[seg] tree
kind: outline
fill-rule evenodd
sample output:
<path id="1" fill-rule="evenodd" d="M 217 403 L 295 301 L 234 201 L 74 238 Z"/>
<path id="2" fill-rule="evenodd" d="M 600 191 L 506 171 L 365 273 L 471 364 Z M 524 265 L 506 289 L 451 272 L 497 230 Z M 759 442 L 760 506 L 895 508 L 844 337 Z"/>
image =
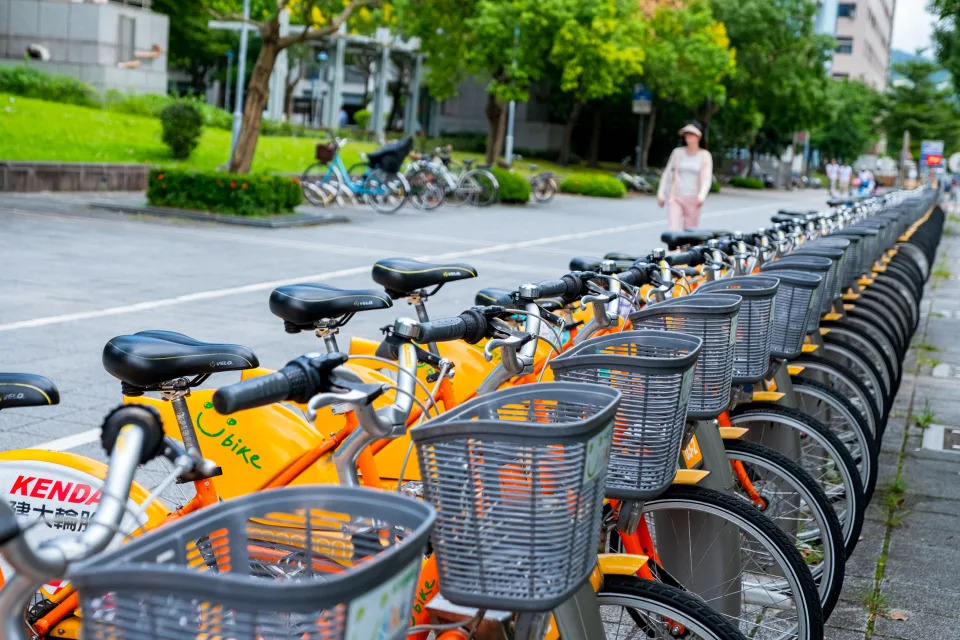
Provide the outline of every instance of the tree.
<path id="1" fill-rule="evenodd" d="M 236 35 L 228 32 L 210 30 L 207 25 L 211 17 L 208 11 L 199 3 L 180 0 L 153 0 L 151 10 L 169 16 L 168 57 L 169 66 L 187 72 L 190 77 L 191 88 L 194 94 L 202 95 L 206 90 L 210 72 L 222 64 L 225 54 L 236 40 Z"/>
<path id="2" fill-rule="evenodd" d="M 645 29 L 634 0 L 597 0 L 573 4 L 571 14 L 564 19 L 555 35 L 550 53 L 550 61 L 560 69 L 560 90 L 572 96 L 572 107 L 568 115 L 559 156 L 559 164 L 566 165 L 569 160 L 573 130 L 585 104 L 605 98 L 632 84 L 643 71 Z"/>
<path id="3" fill-rule="evenodd" d="M 822 126 L 812 131 L 811 143 L 813 147 L 819 150 L 824 158 L 843 158 L 849 160 L 856 158 L 879 138 L 878 127 L 882 106 L 882 96 L 869 85 L 859 82 L 845 79 L 828 84 L 827 99 L 824 104 L 826 120 Z"/>
<path id="4" fill-rule="evenodd" d="M 933 38 L 937 59 L 944 68 L 951 73 L 952 80 L 956 91 L 960 93 L 960 30 L 960 0 L 932 0 L 929 7 L 940 17 L 934 28 Z"/>
<path id="5" fill-rule="evenodd" d="M 724 82 L 736 68 L 736 55 L 730 45 L 725 26 L 715 20 L 709 6 L 704 2 L 693 2 L 686 6 L 661 5 L 654 7 L 650 16 L 650 29 L 653 35 L 646 49 L 644 81 L 654 94 L 653 108 L 648 120 L 642 153 L 646 165 L 656 120 L 657 110 L 667 104 L 675 104 L 690 110 L 702 110 L 708 117 L 727 100 Z M 710 118 L 701 116 L 704 125 L 709 124 Z"/>
<path id="6" fill-rule="evenodd" d="M 816 127 L 823 116 L 822 106 L 829 80 L 825 65 L 836 43 L 832 37 L 817 34 L 814 29 L 815 4 L 809 0 L 711 0 L 714 17 L 725 25 L 732 46 L 736 51 L 736 71 L 726 79 L 728 102 L 722 121 L 725 130 L 720 134 L 725 143 L 738 138 L 754 152 L 758 140 L 764 140 L 771 149 L 780 150 L 790 142 L 794 132 Z"/>
<path id="7" fill-rule="evenodd" d="M 381 0 L 251 0 L 250 24 L 259 31 L 261 42 L 260 51 L 250 75 L 240 132 L 230 164 L 230 172 L 249 173 L 258 140 L 263 112 L 269 97 L 269 80 L 280 52 L 298 43 L 323 39 L 335 33 L 353 16 L 363 25 L 378 22 L 382 16 L 374 15 L 369 8 L 381 6 Z M 213 15 L 221 19 L 242 20 L 240 0 L 202 0 Z M 300 24 L 303 28 L 285 36 L 280 36 L 280 12 L 289 10 L 292 24 Z M 389 4 L 383 10 L 389 22 Z"/>
<path id="8" fill-rule="evenodd" d="M 887 96 L 883 125 L 889 140 L 896 141 L 902 139 L 904 131 L 910 131 L 912 143 L 911 148 L 914 154 L 918 154 L 922 139 L 944 140 L 946 149 L 956 149 L 960 138 L 959 111 L 952 99 L 952 91 L 945 89 L 938 89 L 929 77 L 938 69 L 934 63 L 924 60 L 913 60 L 894 66 L 894 70 L 904 76 L 904 81 L 891 87 Z"/>
<path id="9" fill-rule="evenodd" d="M 540 79 L 546 69 L 553 38 L 564 18 L 570 14 L 573 0 L 446 0 L 397 0 L 398 24 L 404 35 L 420 37 L 423 51 L 428 52 L 426 82 L 432 96 L 438 100 L 453 96 L 460 81 L 471 74 L 487 80 L 487 102 L 485 111 L 489 130 L 486 158 L 491 163 L 501 154 L 506 121 L 506 104 L 512 100 L 523 102 L 529 98 L 530 84 Z"/>

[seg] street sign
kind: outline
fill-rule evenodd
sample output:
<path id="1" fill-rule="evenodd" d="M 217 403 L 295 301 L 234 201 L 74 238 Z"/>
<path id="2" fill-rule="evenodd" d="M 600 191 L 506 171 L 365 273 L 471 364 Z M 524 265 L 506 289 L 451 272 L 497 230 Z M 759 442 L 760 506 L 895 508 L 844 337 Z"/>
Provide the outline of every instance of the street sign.
<path id="1" fill-rule="evenodd" d="M 950 156 L 948 164 L 949 169 L 953 173 L 960 173 L 960 151 Z"/>
<path id="2" fill-rule="evenodd" d="M 944 148 L 944 141 L 940 140 L 923 140 L 921 144 L 921 150 L 920 155 L 921 165 L 932 166 L 937 166 L 942 163 Z"/>
<path id="3" fill-rule="evenodd" d="M 638 115 L 649 115 L 652 111 L 652 93 L 642 82 L 634 85 L 632 108 L 632 113 Z"/>

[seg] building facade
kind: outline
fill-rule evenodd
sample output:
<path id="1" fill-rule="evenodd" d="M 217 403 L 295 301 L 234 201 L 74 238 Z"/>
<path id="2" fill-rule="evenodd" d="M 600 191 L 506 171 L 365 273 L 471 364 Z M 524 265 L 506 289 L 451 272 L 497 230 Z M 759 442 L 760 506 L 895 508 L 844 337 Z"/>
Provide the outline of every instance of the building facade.
<path id="1" fill-rule="evenodd" d="M 835 5 L 836 24 L 833 33 L 838 43 L 831 65 L 831 73 L 836 78 L 850 78 L 864 82 L 882 91 L 887 87 L 890 60 L 893 23 L 896 0 L 827 0 Z M 826 12 L 821 4 L 821 15 Z"/>
<path id="2" fill-rule="evenodd" d="M 29 47 L 35 52 L 42 48 L 50 59 L 33 59 L 29 66 L 51 73 L 70 75 L 90 84 L 100 91 L 112 89 L 137 93 L 167 93 L 167 56 L 169 21 L 167 16 L 151 11 L 149 0 L 84 1 L 44 0 L 0 0 L 0 65 L 22 64 Z"/>

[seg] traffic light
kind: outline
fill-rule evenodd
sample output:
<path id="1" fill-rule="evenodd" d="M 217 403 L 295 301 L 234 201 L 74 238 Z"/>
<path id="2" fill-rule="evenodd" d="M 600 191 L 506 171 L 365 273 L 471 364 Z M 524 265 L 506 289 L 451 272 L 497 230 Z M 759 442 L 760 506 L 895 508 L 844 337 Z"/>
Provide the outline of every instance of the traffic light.
<path id="1" fill-rule="evenodd" d="M 927 166 L 938 166 L 942 163 L 943 157 L 942 155 L 928 155 L 926 158 L 926 162 Z"/>

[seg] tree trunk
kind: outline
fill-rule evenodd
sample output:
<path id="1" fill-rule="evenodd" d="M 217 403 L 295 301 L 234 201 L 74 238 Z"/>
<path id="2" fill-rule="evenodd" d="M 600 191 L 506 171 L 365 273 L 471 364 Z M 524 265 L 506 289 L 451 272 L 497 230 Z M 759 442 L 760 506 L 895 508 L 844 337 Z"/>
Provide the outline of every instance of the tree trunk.
<path id="1" fill-rule="evenodd" d="M 565 166 L 569 163 L 569 159 L 571 150 L 573 132 L 583 107 L 583 103 L 578 100 L 574 100 L 571 111 L 565 126 L 558 161 L 560 165 Z"/>
<path id="2" fill-rule="evenodd" d="M 241 128 L 230 164 L 230 171 L 236 173 L 248 173 L 251 167 L 259 135 L 263 112 L 269 97 L 269 80 L 279 52 L 278 43 L 278 28 L 276 24 L 271 24 L 263 35 L 261 50 L 250 76 L 244 108 Z"/>
<path id="3" fill-rule="evenodd" d="M 387 119 L 387 130 L 391 129 L 396 119 L 401 113 L 400 108 L 401 100 L 406 83 L 405 80 L 405 70 L 403 64 L 396 64 L 397 76 L 391 93 L 392 97 L 392 101 L 391 110 Z"/>
<path id="4" fill-rule="evenodd" d="M 588 158 L 588 165 L 591 167 L 598 167 L 599 148 L 602 126 L 602 111 L 600 105 L 596 105 L 593 114 L 593 123 L 589 149 Z"/>
<path id="5" fill-rule="evenodd" d="M 652 144 L 654 128 L 656 121 L 657 107 L 655 103 L 651 105 L 651 112 L 648 117 L 645 126 L 644 137 L 642 145 L 642 166 L 645 170 L 649 166 L 648 161 L 650 148 Z"/>
<path id="6" fill-rule="evenodd" d="M 701 123 L 703 127 L 702 131 L 703 133 L 702 146 L 709 149 L 709 140 L 710 124 L 713 116 L 718 109 L 712 100 L 707 100 L 702 109 L 701 114 Z"/>
<path id="7" fill-rule="evenodd" d="M 494 94 L 489 94 L 485 111 L 488 120 L 489 130 L 486 155 L 486 163 L 492 165 L 502 152 L 503 144 L 504 122 L 506 111 L 503 104 L 498 102 Z"/>

